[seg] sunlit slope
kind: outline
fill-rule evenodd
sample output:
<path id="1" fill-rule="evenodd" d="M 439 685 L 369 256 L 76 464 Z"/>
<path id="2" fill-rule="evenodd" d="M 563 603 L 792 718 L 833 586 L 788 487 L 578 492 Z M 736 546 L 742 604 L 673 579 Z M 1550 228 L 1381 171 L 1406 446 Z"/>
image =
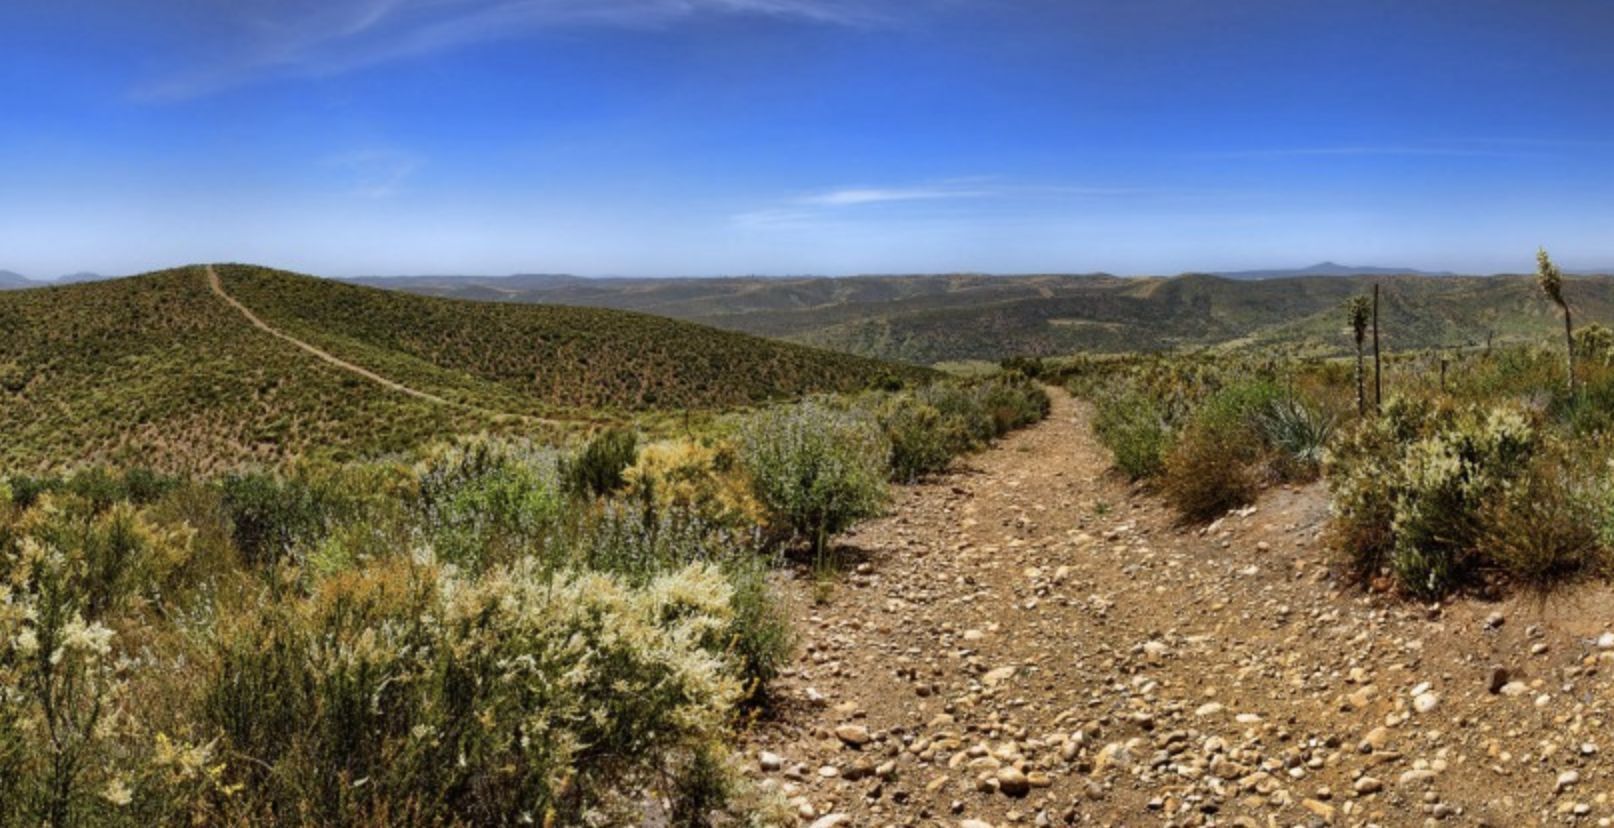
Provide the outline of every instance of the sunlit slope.
<path id="1" fill-rule="evenodd" d="M 469 279 L 426 277 L 371 282 L 401 290 L 496 298 L 506 302 L 547 302 L 637 309 L 758 335 L 780 338 L 872 357 L 921 363 L 1091 351 L 1110 352 L 1211 346 L 1276 345 L 1311 352 L 1341 352 L 1349 347 L 1341 304 L 1379 282 L 1385 294 L 1381 321 L 1386 341 L 1398 348 L 1451 347 L 1494 338 L 1506 341 L 1553 337 L 1552 306 L 1539 296 L 1529 276 L 1458 277 L 1376 274 L 1367 276 L 1318 276 L 1243 280 L 1204 275 L 1170 277 L 926 275 L 781 279 L 678 279 L 674 280 L 545 278 Z M 1580 317 L 1590 321 L 1614 319 L 1614 278 L 1572 278 L 1566 290 Z"/>
<path id="2" fill-rule="evenodd" d="M 818 391 L 862 389 L 887 377 L 921 377 L 926 371 L 799 345 L 772 341 L 652 315 L 590 308 L 475 302 L 417 296 L 245 266 L 221 266 L 217 269 L 227 289 L 273 325 L 428 392 L 455 395 L 457 381 L 487 383 L 556 411 L 719 408 Z M 419 369 L 424 364 L 452 373 L 454 381 Z"/>
<path id="3" fill-rule="evenodd" d="M 0 293 L 0 470 L 22 471 L 105 460 L 164 469 L 206 471 L 302 456 L 356 457 L 399 451 L 456 434 L 488 430 L 548 434 L 570 422 L 629 417 L 637 412 L 667 408 L 715 409 L 815 391 L 857 389 L 887 377 L 916 376 L 914 369 L 642 315 L 589 309 L 491 305 L 399 295 L 261 268 L 217 266 L 223 288 L 274 329 L 441 402 L 400 392 L 320 358 L 251 322 L 210 288 L 205 268 L 189 267 L 111 281 Z"/>

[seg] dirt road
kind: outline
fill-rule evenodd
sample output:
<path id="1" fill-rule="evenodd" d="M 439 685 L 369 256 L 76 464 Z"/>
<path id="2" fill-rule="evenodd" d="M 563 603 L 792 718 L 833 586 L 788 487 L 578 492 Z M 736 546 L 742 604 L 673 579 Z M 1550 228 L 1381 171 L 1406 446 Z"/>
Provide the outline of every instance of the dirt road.
<path id="1" fill-rule="evenodd" d="M 745 759 L 754 774 L 783 790 L 808 826 L 1229 825 L 1610 824 L 1614 644 L 1607 588 L 1590 588 L 1545 607 L 1524 598 L 1491 605 L 1468 599 L 1433 607 L 1365 594 L 1333 577 L 1325 548 L 1326 498 L 1319 486 L 1272 491 L 1256 506 L 1202 528 L 1180 528 L 1164 505 L 1107 474 L 1108 456 L 1092 437 L 1085 407 L 1060 394 L 1047 422 L 1009 438 L 941 480 L 902 490 L 891 514 L 848 538 L 855 562 L 824 605 L 805 572 L 790 584 L 802 643 L 794 668 L 779 683 L 778 713 L 754 727 Z"/>

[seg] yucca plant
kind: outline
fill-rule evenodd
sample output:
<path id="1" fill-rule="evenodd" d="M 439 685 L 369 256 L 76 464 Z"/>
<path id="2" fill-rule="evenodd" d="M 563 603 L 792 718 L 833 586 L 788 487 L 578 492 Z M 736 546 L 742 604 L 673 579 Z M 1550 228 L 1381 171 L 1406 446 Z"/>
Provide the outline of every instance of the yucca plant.
<path id="1" fill-rule="evenodd" d="M 1349 321 L 1353 332 L 1356 351 L 1356 370 L 1355 374 L 1358 412 L 1359 416 L 1365 414 L 1365 359 L 1364 348 L 1365 338 L 1372 312 L 1372 306 L 1368 297 L 1359 295 L 1351 299 L 1347 306 Z"/>
<path id="2" fill-rule="evenodd" d="M 1566 360 L 1568 372 L 1568 386 L 1572 395 L 1576 390 L 1575 353 L 1571 311 L 1562 293 L 1563 280 L 1561 272 L 1544 248 L 1538 248 L 1537 259 L 1537 282 L 1547 297 L 1561 309 L 1563 315 L 1566 344 Z"/>

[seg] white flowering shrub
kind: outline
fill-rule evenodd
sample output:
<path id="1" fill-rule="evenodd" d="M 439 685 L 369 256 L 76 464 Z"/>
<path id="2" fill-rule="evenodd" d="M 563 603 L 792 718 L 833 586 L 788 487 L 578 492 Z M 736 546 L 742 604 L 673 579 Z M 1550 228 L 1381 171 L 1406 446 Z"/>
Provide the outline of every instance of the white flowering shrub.
<path id="1" fill-rule="evenodd" d="M 678 824 L 757 824 L 768 798 L 755 796 L 729 759 L 732 730 L 788 657 L 792 636 L 772 590 L 755 518 L 736 518 L 729 505 L 751 503 L 747 478 L 732 450 L 654 466 L 657 482 L 613 498 L 569 498 L 552 452 L 504 442 L 473 441 L 429 454 L 421 462 L 304 466 L 210 483 L 92 474 L 0 486 L 0 825 L 455 824 L 617 825 L 642 821 L 647 807 Z"/>
<path id="2" fill-rule="evenodd" d="M 45 547 L 30 537 L 22 540 L 8 564 L 6 583 L 0 587 L 0 824 L 43 824 L 55 826 L 86 823 L 99 817 L 100 812 L 127 805 L 130 797 L 113 764 L 110 747 L 123 727 L 125 674 L 112 652 L 113 631 L 99 621 L 85 619 L 83 595 L 69 572 L 72 562 L 63 550 Z"/>
<path id="3" fill-rule="evenodd" d="M 716 566 L 696 564 L 654 577 L 639 588 L 605 572 L 543 572 L 536 561 L 527 560 L 474 577 L 453 575 L 403 562 L 371 573 L 331 579 L 316 594 L 292 607 L 272 608 L 221 633 L 207 707 L 225 735 L 221 746 L 229 753 L 255 758 L 245 795 L 259 799 L 262 813 L 329 824 L 372 823 L 405 813 L 412 822 L 466 821 L 472 824 L 620 825 L 652 784 L 675 783 L 717 752 L 743 690 L 726 643 L 734 621 L 729 580 Z"/>
<path id="4" fill-rule="evenodd" d="M 1334 531 L 1358 572 L 1370 577 L 1386 566 L 1402 589 L 1418 595 L 1439 595 L 1457 586 L 1477 568 L 1491 563 L 1477 544 L 1485 528 L 1485 512 L 1522 477 L 1540 446 L 1539 434 L 1522 412 L 1508 408 L 1453 407 L 1406 400 L 1391 400 L 1382 418 L 1364 421 L 1330 448 L 1325 463 L 1334 513 Z"/>

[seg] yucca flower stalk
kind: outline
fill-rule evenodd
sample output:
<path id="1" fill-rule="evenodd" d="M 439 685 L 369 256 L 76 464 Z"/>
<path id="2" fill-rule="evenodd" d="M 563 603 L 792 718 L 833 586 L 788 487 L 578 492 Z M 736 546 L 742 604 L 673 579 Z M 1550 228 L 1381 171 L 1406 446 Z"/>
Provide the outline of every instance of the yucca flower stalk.
<path id="1" fill-rule="evenodd" d="M 1568 386 L 1572 395 L 1575 391 L 1577 386 L 1576 380 L 1572 317 L 1571 311 L 1563 295 L 1563 279 L 1561 271 L 1553 262 L 1544 248 L 1538 248 L 1537 259 L 1537 283 L 1549 299 L 1561 309 L 1563 316 L 1566 341 L 1566 361 L 1568 372 Z"/>
<path id="2" fill-rule="evenodd" d="M 1356 383 L 1358 410 L 1359 416 L 1365 415 L 1365 362 L 1364 345 L 1371 314 L 1371 303 L 1366 296 L 1357 296 L 1352 298 L 1347 307 L 1349 321 L 1353 332 L 1356 351 Z"/>

